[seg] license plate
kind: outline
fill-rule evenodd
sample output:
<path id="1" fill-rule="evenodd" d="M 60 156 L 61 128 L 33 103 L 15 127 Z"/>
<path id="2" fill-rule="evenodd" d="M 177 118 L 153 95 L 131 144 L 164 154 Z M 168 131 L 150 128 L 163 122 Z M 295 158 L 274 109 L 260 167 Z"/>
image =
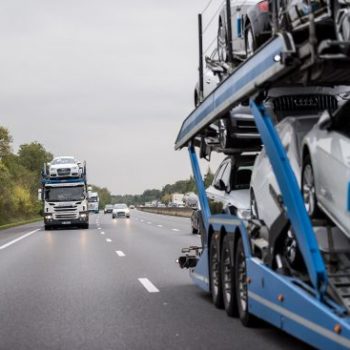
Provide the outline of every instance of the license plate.
<path id="1" fill-rule="evenodd" d="M 67 225 L 71 224 L 71 221 L 63 221 L 62 223 L 63 225 Z"/>

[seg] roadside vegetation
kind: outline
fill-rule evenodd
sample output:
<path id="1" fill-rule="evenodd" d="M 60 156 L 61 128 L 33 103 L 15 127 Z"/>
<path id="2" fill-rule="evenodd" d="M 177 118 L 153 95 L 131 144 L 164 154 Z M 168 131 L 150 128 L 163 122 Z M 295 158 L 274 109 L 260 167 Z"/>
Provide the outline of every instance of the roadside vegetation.
<path id="1" fill-rule="evenodd" d="M 182 180 L 178 181 L 173 184 L 168 184 L 164 186 L 161 190 L 157 189 L 149 189 L 145 190 L 142 194 L 136 195 L 112 195 L 111 199 L 113 203 L 125 203 L 128 205 L 143 205 L 144 203 L 159 200 L 163 203 L 168 204 L 171 200 L 171 195 L 174 193 L 181 193 L 183 194 L 191 192 L 197 193 L 195 182 L 192 176 L 186 180 Z M 214 175 L 208 167 L 207 172 L 204 177 L 205 187 L 208 187 L 212 183 Z"/>

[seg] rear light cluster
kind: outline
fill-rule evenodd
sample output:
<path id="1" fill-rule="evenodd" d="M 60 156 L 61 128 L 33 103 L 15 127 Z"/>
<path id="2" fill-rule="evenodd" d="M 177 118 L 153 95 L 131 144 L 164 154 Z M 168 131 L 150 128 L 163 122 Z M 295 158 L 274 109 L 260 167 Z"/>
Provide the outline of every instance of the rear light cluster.
<path id="1" fill-rule="evenodd" d="M 269 10 L 269 5 L 268 1 L 261 1 L 263 2 L 259 2 L 257 5 L 258 7 L 261 12 L 268 12 Z"/>

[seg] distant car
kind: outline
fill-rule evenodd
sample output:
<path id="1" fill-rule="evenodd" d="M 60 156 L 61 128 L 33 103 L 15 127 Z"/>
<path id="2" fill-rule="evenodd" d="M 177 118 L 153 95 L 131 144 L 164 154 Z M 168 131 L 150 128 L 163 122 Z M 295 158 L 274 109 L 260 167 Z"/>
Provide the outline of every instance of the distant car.
<path id="1" fill-rule="evenodd" d="M 249 219 L 251 214 L 250 209 L 250 199 L 249 192 L 251 176 L 256 153 L 249 153 L 238 155 L 230 156 L 223 160 L 215 174 L 212 185 L 208 187 L 206 191 L 208 199 L 212 202 L 211 206 L 215 205 L 219 211 L 229 213 L 243 219 Z"/>
<path id="2" fill-rule="evenodd" d="M 83 169 L 81 165 L 81 164 L 82 163 L 73 157 L 69 156 L 65 156 L 63 157 L 57 157 L 53 159 L 49 164 L 48 162 L 48 170 L 49 176 L 53 178 L 64 177 L 79 177 L 83 174 Z"/>
<path id="3" fill-rule="evenodd" d="M 192 233 L 195 234 L 196 234 L 200 232 L 200 226 L 201 214 L 201 210 L 197 209 L 194 209 L 191 216 L 191 221 Z"/>
<path id="4" fill-rule="evenodd" d="M 236 62 L 239 62 L 249 56 L 271 36 L 271 32 L 269 6 L 269 1 L 267 0 L 262 1 L 258 0 L 231 0 L 231 13 L 232 41 L 233 57 Z M 219 15 L 217 41 L 217 48 L 219 60 L 227 63 L 229 55 L 229 49 L 228 44 L 229 38 L 228 19 L 226 7 L 226 1 L 223 1 Z"/>
<path id="5" fill-rule="evenodd" d="M 317 217 L 321 214 L 320 209 L 330 217 L 334 222 L 346 235 L 350 237 L 350 194 L 349 190 L 350 176 L 350 100 L 333 114 L 328 111 L 324 112 L 317 123 L 306 136 L 303 143 L 302 163 L 302 191 L 308 213 L 312 217 Z"/>
<path id="6" fill-rule="evenodd" d="M 130 205 L 129 208 L 130 209 L 135 209 L 135 206 L 134 205 Z"/>
<path id="7" fill-rule="evenodd" d="M 107 204 L 104 209 L 104 214 L 111 213 L 112 213 L 113 209 L 113 205 L 109 204 Z"/>
<path id="8" fill-rule="evenodd" d="M 112 218 L 130 218 L 130 212 L 128 206 L 125 204 L 115 204 L 112 211 Z"/>

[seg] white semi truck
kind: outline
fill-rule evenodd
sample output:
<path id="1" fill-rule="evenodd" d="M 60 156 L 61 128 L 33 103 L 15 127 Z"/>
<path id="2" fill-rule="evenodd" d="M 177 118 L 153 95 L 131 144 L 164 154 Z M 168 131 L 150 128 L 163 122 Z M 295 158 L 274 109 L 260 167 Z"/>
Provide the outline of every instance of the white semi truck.
<path id="1" fill-rule="evenodd" d="M 88 199 L 88 208 L 89 212 L 99 213 L 99 196 L 97 192 L 89 192 Z"/>

